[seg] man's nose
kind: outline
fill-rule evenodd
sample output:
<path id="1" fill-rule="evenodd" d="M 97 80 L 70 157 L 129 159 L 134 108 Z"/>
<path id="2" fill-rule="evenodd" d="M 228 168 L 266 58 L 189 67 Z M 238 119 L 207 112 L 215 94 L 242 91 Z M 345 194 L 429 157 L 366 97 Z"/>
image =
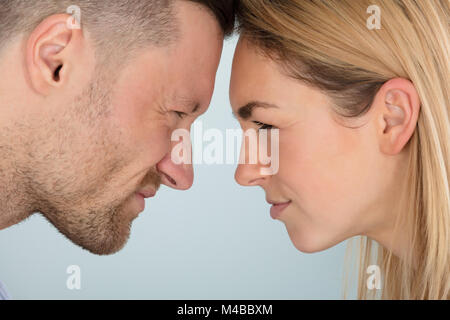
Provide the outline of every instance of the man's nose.
<path id="1" fill-rule="evenodd" d="M 193 182 L 193 170 L 192 163 L 187 164 L 185 163 L 177 164 L 172 161 L 171 153 L 168 153 L 156 166 L 161 176 L 161 183 L 178 190 L 187 190 L 192 186 Z"/>

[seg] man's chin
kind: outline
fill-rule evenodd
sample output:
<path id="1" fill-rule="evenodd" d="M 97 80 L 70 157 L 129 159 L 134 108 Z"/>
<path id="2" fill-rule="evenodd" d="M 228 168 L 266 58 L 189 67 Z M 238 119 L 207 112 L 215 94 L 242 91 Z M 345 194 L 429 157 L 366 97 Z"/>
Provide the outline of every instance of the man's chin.
<path id="1" fill-rule="evenodd" d="M 63 235 L 70 241 L 93 254 L 100 255 L 109 255 L 119 252 L 126 244 L 130 235 L 132 222 L 136 218 L 136 214 L 131 214 L 135 209 L 131 207 L 129 199 L 118 201 L 107 207 L 92 207 L 87 210 L 58 210 L 51 206 L 47 206 L 46 210 L 41 211 L 42 215 Z"/>
<path id="2" fill-rule="evenodd" d="M 128 241 L 129 235 L 129 233 L 126 238 L 120 239 L 115 239 L 104 241 L 100 241 L 97 243 L 82 244 L 78 244 L 79 246 L 93 254 L 100 255 L 111 255 L 116 253 L 122 250 L 125 246 Z"/>
<path id="3" fill-rule="evenodd" d="M 119 233 L 117 232 L 111 231 L 104 237 L 95 237 L 87 239 L 81 239 L 78 237 L 73 238 L 67 237 L 70 240 L 75 244 L 88 251 L 93 254 L 100 255 L 110 255 L 114 254 L 123 249 L 128 241 L 130 233 L 129 228 L 127 232 L 123 231 Z"/>
<path id="4" fill-rule="evenodd" d="M 93 254 L 100 255 L 110 255 L 116 253 L 124 248 L 124 247 L 128 241 L 131 231 L 131 221 L 115 221 L 115 224 L 101 225 L 103 224 L 95 225 L 92 224 L 88 225 L 81 225 L 52 223 L 62 235 L 75 244 Z"/>

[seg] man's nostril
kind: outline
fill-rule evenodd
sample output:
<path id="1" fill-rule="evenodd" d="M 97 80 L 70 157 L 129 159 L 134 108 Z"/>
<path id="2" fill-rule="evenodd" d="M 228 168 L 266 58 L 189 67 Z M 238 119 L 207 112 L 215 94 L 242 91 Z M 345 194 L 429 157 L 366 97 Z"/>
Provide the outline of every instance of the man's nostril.
<path id="1" fill-rule="evenodd" d="M 175 180 L 173 178 L 166 174 L 164 174 L 171 184 L 175 185 L 176 186 L 177 184 Z"/>

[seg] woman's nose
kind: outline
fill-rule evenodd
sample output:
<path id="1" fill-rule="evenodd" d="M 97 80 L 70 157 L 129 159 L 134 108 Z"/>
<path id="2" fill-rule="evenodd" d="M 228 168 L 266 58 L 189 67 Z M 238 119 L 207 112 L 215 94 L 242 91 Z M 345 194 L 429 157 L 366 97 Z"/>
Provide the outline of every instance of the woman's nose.
<path id="1" fill-rule="evenodd" d="M 267 176 L 262 175 L 260 170 L 261 166 L 257 164 L 239 164 L 236 170 L 235 175 L 235 179 L 239 185 L 246 186 L 252 186 L 261 185 L 267 180 Z"/>

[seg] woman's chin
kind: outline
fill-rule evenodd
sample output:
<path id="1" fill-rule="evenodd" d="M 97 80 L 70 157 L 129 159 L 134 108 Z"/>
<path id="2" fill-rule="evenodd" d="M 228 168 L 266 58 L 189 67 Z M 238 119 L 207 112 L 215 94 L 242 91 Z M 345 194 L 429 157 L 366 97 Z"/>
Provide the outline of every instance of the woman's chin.
<path id="1" fill-rule="evenodd" d="M 316 234 L 305 232 L 301 232 L 300 230 L 286 227 L 288 233 L 291 241 L 295 248 L 299 251 L 303 253 L 315 253 L 323 251 L 328 249 L 338 244 L 332 241 L 328 241 L 322 237 L 321 237 Z"/>

